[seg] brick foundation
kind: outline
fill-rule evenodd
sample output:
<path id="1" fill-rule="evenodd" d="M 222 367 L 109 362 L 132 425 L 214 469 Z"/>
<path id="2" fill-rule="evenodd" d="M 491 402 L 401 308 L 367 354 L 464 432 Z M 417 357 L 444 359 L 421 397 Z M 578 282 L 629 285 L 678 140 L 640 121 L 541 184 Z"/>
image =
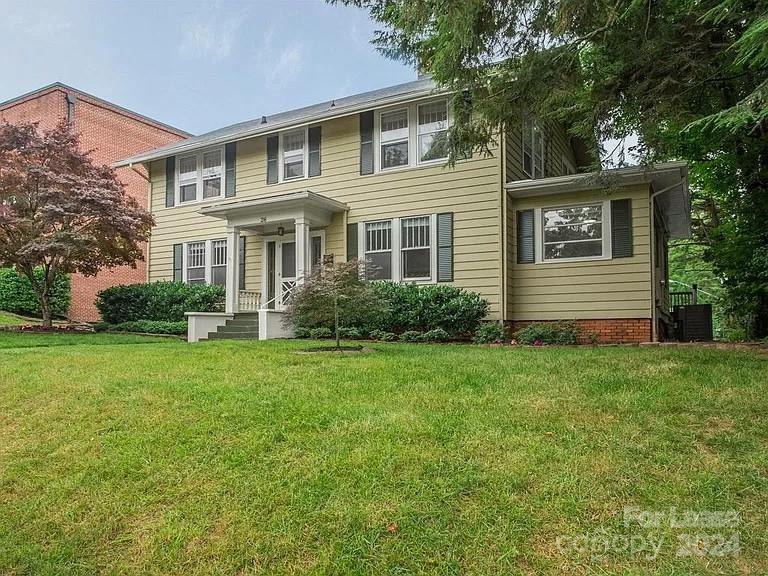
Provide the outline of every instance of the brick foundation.
<path id="1" fill-rule="evenodd" d="M 76 96 L 73 113 L 74 130 L 80 135 L 81 148 L 92 151 L 92 157 L 97 163 L 106 164 L 173 142 L 188 136 L 183 132 L 82 92 L 60 84 L 56 84 L 4 103 L 0 104 L 0 121 L 7 121 L 11 123 L 38 122 L 41 129 L 49 129 L 68 116 L 66 97 L 68 92 Z M 127 266 L 102 271 L 94 277 L 86 277 L 76 274 L 72 275 L 72 297 L 69 313 L 70 319 L 78 321 L 95 321 L 100 318 L 94 304 L 95 296 L 101 290 L 113 285 L 147 282 L 146 262 L 138 261 L 135 267 Z M 148 203 L 148 183 L 139 174 L 128 168 L 117 169 L 118 177 L 126 187 L 126 192 L 147 209 Z"/>
<path id="2" fill-rule="evenodd" d="M 648 342 L 652 340 L 652 319 L 584 319 L 586 320 L 574 320 L 581 330 L 580 343 L 588 344 L 596 340 L 599 343 L 635 343 Z M 512 333 L 538 321 L 512 321 L 507 323 Z"/>

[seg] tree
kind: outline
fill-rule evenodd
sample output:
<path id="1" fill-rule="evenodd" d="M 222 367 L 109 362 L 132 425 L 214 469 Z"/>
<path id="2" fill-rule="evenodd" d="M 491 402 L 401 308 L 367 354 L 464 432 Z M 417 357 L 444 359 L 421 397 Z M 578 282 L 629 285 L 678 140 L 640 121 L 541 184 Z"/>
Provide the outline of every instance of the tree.
<path id="1" fill-rule="evenodd" d="M 449 134 L 450 160 L 470 149 L 485 151 L 507 121 L 519 119 L 523 111 L 563 122 L 573 134 L 588 142 L 618 140 L 620 164 L 626 152 L 632 152 L 646 163 L 682 157 L 690 162 L 695 204 L 695 238 L 706 247 L 704 253 L 736 304 L 751 314 L 754 336 L 768 335 L 768 121 L 768 19 L 764 0 L 331 0 L 363 7 L 384 27 L 373 40 L 383 54 L 417 65 L 440 85 L 453 91 L 454 126 Z M 629 135 L 638 135 L 638 145 L 624 149 Z M 582 168 L 602 168 L 597 158 L 594 165 Z"/>
<path id="2" fill-rule="evenodd" d="M 360 263 L 356 260 L 344 262 L 317 268 L 304 282 L 295 289 L 284 316 L 284 322 L 295 327 L 311 328 L 316 327 L 332 327 L 336 342 L 336 348 L 340 347 L 340 327 L 366 325 L 374 318 L 386 311 L 386 303 L 374 293 L 370 283 L 362 279 L 360 273 Z"/>
<path id="3" fill-rule="evenodd" d="M 28 278 L 40 303 L 43 327 L 52 326 L 51 292 L 56 274 L 80 273 L 94 276 L 101 268 L 135 264 L 135 260 L 143 258 L 141 243 L 147 240 L 153 223 L 151 215 L 125 193 L 124 187 L 110 167 L 95 165 L 88 152 L 80 152 L 78 138 L 64 122 L 49 131 L 39 131 L 37 124 L 3 124 L 0 128 L 0 264 L 14 267 L 18 273 Z M 42 268 L 42 276 L 35 274 L 35 268 Z"/>

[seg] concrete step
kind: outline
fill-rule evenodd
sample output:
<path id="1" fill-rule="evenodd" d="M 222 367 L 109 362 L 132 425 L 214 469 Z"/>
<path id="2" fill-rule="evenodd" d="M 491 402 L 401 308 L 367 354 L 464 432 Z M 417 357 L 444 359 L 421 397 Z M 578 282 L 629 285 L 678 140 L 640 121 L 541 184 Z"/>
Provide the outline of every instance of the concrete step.
<path id="1" fill-rule="evenodd" d="M 248 332 L 252 332 L 258 335 L 258 325 L 228 325 L 218 327 L 217 330 L 218 333 L 229 333 Z"/>
<path id="2" fill-rule="evenodd" d="M 259 321 L 258 318 L 237 318 L 231 319 L 226 321 L 227 325 L 258 325 Z"/>
<path id="3" fill-rule="evenodd" d="M 242 332 L 213 332 L 208 334 L 208 340 L 231 339 L 258 339 L 258 331 L 248 331 Z"/>

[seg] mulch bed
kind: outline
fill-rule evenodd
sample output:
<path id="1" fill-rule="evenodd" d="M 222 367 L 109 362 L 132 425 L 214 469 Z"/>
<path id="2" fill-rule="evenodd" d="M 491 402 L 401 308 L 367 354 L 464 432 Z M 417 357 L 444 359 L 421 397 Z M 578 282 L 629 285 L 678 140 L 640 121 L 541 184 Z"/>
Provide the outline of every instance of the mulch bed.
<path id="1" fill-rule="evenodd" d="M 322 353 L 353 354 L 360 353 L 368 353 L 373 352 L 373 349 L 358 345 L 343 345 L 339 347 L 333 346 L 324 346 L 302 349 L 297 352 L 303 354 Z"/>
<path id="2" fill-rule="evenodd" d="M 28 325 L 23 325 L 1 326 L 0 330 L 8 332 L 44 333 L 90 333 L 95 331 L 91 325 L 76 324 L 69 324 L 55 325 L 51 327 L 44 327 L 38 324 L 32 324 Z"/>

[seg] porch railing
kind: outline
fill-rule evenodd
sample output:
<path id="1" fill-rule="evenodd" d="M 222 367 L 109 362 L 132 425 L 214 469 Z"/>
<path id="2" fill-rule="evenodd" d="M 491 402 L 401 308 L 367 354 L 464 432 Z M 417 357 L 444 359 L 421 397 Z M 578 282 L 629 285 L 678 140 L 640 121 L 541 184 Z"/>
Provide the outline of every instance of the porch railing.
<path id="1" fill-rule="evenodd" d="M 239 312 L 257 312 L 260 308 L 260 292 L 251 290 L 239 290 Z"/>
<path id="2" fill-rule="evenodd" d="M 690 291 L 678 291 L 669 293 L 671 307 L 683 306 L 697 304 L 698 296 L 698 288 L 696 284 L 693 284 Z"/>

